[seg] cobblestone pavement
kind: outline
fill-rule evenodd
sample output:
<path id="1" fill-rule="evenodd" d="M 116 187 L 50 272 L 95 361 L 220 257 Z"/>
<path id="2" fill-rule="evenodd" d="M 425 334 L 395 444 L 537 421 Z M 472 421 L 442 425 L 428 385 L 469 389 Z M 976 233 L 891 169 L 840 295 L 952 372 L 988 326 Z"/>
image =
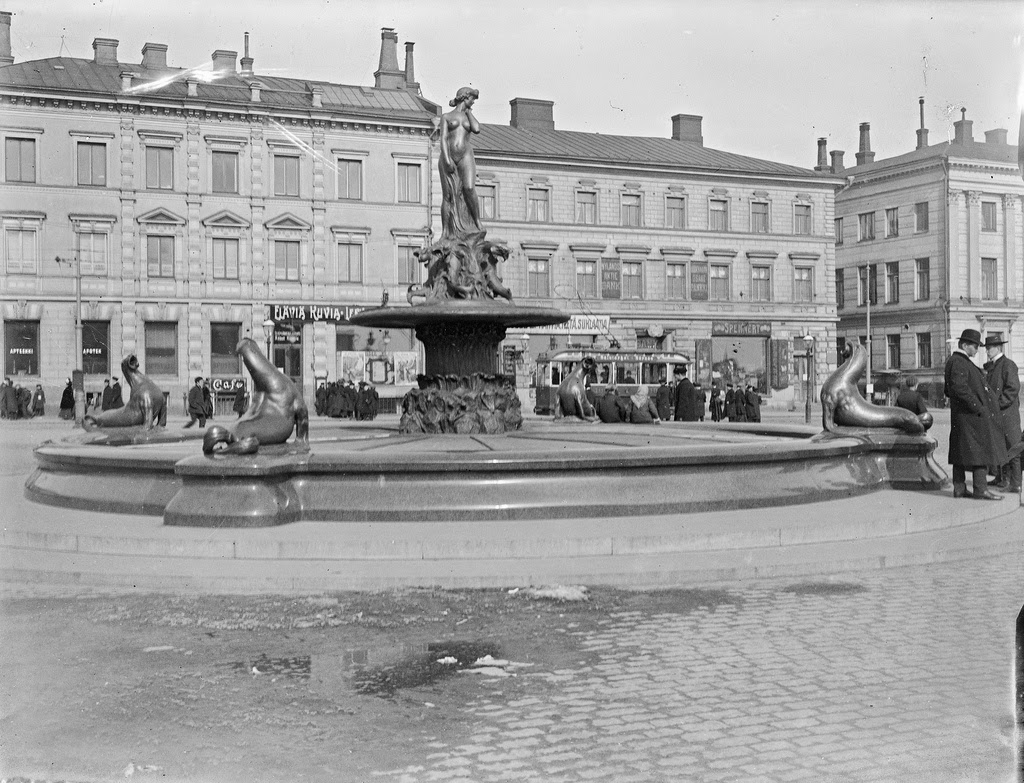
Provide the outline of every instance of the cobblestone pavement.
<path id="1" fill-rule="evenodd" d="M 629 612 L 607 617 L 599 631 L 579 634 L 580 667 L 530 676 L 542 681 L 524 698 L 481 697 L 465 707 L 476 721 L 472 732 L 458 741 L 437 742 L 420 765 L 378 773 L 378 778 L 404 783 L 435 781 L 458 783 L 519 780 L 557 782 L 605 780 L 617 783 L 668 781 L 928 781 L 1014 781 L 1014 725 L 1011 692 L 1015 617 L 1024 603 L 1021 552 L 987 560 L 844 576 L 844 581 L 746 585 L 708 593 L 708 604 L 687 615 Z"/>

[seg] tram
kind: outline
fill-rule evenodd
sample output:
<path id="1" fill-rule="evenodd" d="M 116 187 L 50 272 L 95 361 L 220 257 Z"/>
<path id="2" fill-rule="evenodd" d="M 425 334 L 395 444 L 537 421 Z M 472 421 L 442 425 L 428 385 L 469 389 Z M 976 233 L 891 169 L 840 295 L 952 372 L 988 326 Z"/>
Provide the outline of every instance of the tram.
<path id="1" fill-rule="evenodd" d="M 534 382 L 536 395 L 534 412 L 539 415 L 550 415 L 554 413 L 557 390 L 561 382 L 579 362 L 588 357 L 594 360 L 595 366 L 589 377 L 589 382 L 598 396 L 602 395 L 609 384 L 615 385 L 616 394 L 627 396 L 635 393 L 640 385 L 656 387 L 662 379 L 670 382 L 677 367 L 684 372 L 692 360 L 684 354 L 666 351 L 614 349 L 601 350 L 587 349 L 569 349 L 550 354 L 540 354 L 537 359 L 537 366 Z"/>

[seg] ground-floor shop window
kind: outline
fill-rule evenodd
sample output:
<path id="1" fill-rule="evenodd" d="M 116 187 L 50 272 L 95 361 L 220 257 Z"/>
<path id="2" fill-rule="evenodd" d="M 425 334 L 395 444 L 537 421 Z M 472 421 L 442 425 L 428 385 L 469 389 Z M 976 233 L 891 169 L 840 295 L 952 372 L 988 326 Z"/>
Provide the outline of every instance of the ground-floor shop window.
<path id="1" fill-rule="evenodd" d="M 5 375 L 39 375 L 39 321 L 6 321 L 4 327 Z"/>
<path id="2" fill-rule="evenodd" d="M 106 321 L 84 321 L 82 339 L 82 364 L 85 374 L 110 375 L 110 354 L 109 343 L 110 323 Z"/>
<path id="3" fill-rule="evenodd" d="M 713 378 L 723 386 L 730 383 L 734 385 L 751 385 L 760 393 L 767 393 L 768 339 L 759 337 L 714 337 L 712 341 L 712 364 Z"/>

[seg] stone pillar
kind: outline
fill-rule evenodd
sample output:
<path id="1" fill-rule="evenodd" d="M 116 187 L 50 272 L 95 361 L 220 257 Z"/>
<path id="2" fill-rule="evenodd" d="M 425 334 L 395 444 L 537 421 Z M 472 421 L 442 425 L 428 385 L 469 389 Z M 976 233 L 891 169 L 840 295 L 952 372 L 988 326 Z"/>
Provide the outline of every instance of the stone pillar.
<path id="1" fill-rule="evenodd" d="M 265 204 L 264 173 L 263 169 L 265 155 L 263 126 L 258 124 L 252 124 L 250 131 L 250 165 L 251 179 L 250 183 L 251 221 L 250 275 L 242 295 L 254 300 L 264 301 L 268 295 L 268 271 L 266 259 L 266 245 L 264 223 Z"/>
<path id="2" fill-rule="evenodd" d="M 981 270 L 980 235 L 981 222 L 980 191 L 967 191 L 966 195 L 967 199 L 967 223 L 966 230 L 967 248 L 966 261 L 968 273 L 968 296 L 974 301 L 980 300 L 982 292 Z"/>
<path id="3" fill-rule="evenodd" d="M 963 265 L 961 259 L 960 224 L 960 214 L 963 201 L 963 193 L 959 191 L 949 190 L 947 194 L 947 212 L 948 218 L 946 227 L 948 255 L 946 259 L 947 270 L 946 275 L 948 288 L 947 297 L 950 302 L 957 302 L 960 296 L 965 296 L 966 292 L 962 280 Z"/>
<path id="4" fill-rule="evenodd" d="M 191 117 L 187 120 L 186 135 L 186 215 L 185 234 L 183 243 L 185 280 L 179 281 L 178 289 L 182 295 L 192 298 L 202 298 L 205 294 L 205 276 L 202 261 L 202 244 L 200 215 L 202 199 L 200 181 L 201 159 L 201 140 L 198 119 Z"/>
<path id="5" fill-rule="evenodd" d="M 322 126 L 313 130 L 312 146 L 314 151 L 313 160 L 313 191 L 312 212 L 313 222 L 311 247 L 312 261 L 312 276 L 302 281 L 303 296 L 306 301 L 325 300 L 325 288 L 328 284 L 327 273 L 326 215 L 325 172 L 324 160 L 325 138 Z"/>
<path id="6" fill-rule="evenodd" d="M 203 306 L 200 302 L 190 301 L 187 306 L 187 351 L 188 381 L 198 375 L 209 375 L 205 369 L 204 334 L 204 325 L 207 320 L 204 316 Z"/>
<path id="7" fill-rule="evenodd" d="M 1006 296 L 1012 302 L 1020 302 L 1022 298 L 1018 290 L 1018 284 L 1020 280 L 1020 272 L 1018 265 L 1021 259 L 1018 250 L 1017 234 L 1018 224 L 1018 210 L 1021 198 L 1014 194 L 1004 194 L 1003 198 L 1004 216 L 1004 252 Z"/>
<path id="8" fill-rule="evenodd" d="M 125 297 L 133 297 L 139 295 L 136 282 L 138 277 L 136 266 L 137 262 L 136 249 L 137 224 L 135 219 L 136 207 L 136 192 L 134 186 L 135 156 L 135 126 L 133 114 L 122 114 L 120 120 L 120 142 L 119 151 L 120 173 L 120 273 L 120 296 Z"/>
<path id="9" fill-rule="evenodd" d="M 317 377 L 322 378 L 328 375 L 330 366 L 329 358 L 334 354 L 335 342 L 333 338 L 334 323 L 316 322 L 313 325 L 313 361 L 312 359 L 314 377 L 313 382 L 309 388 L 313 388 L 314 394 L 306 396 L 312 398 L 315 394 L 316 385 L 315 381 Z"/>

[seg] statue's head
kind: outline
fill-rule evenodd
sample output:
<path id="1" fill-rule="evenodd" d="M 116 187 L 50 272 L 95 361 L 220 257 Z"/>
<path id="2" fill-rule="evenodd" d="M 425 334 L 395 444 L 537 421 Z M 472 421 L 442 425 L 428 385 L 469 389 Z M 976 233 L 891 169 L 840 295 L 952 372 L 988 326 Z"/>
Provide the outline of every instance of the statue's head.
<path id="1" fill-rule="evenodd" d="M 463 103 L 467 100 L 471 98 L 475 100 L 479 98 L 479 92 L 477 89 L 469 87 L 463 87 L 458 90 L 454 99 L 449 102 L 450 106 L 455 107 Z"/>

